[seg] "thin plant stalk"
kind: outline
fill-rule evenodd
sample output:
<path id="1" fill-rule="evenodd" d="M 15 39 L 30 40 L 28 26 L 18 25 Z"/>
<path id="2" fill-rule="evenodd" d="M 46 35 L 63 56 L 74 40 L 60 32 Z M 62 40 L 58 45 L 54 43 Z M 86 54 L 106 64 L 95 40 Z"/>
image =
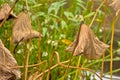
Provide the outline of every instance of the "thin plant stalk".
<path id="1" fill-rule="evenodd" d="M 105 59 L 104 59 L 105 57 L 104 53 L 102 57 L 102 62 L 101 73 L 101 78 L 103 76 L 104 70 L 104 63 Z"/>
<path id="2" fill-rule="evenodd" d="M 43 74 L 43 75 L 39 77 L 42 77 L 43 79 L 45 71 L 47 67 L 47 61 L 44 65 Z"/>
<path id="3" fill-rule="evenodd" d="M 106 28 L 106 11 L 107 13 L 106 8 L 104 8 L 104 13 L 105 13 L 104 17 L 103 26 L 103 33 L 104 31 L 103 41 L 106 42 L 105 32 Z M 103 58 L 105 58 L 105 54 L 104 53 L 102 57 L 102 61 L 101 74 L 101 78 L 103 76 L 104 70 L 104 63 L 105 59 Z M 106 0 L 105 3 L 106 6 L 108 6 L 108 0 Z"/>
<path id="4" fill-rule="evenodd" d="M 64 80 L 67 74 L 67 72 L 69 68 L 71 61 L 72 61 L 73 53 L 72 54 L 70 58 L 70 60 L 68 64 L 68 65 L 65 70 L 65 73 L 62 80 Z"/>
<path id="5" fill-rule="evenodd" d="M 24 78 L 23 76 L 24 80 L 26 80 L 27 74 L 26 70 L 27 66 L 26 67 L 26 62 L 27 58 L 26 60 L 27 56 L 27 50 L 26 52 L 27 48 L 27 45 L 25 41 L 24 52 L 24 57 L 25 55 L 24 60 L 24 75 L 23 73 Z"/>
<path id="6" fill-rule="evenodd" d="M 113 70 L 112 73 L 120 72 L 120 68 Z M 106 72 L 105 74 L 110 74 L 110 72 Z"/>
<path id="7" fill-rule="evenodd" d="M 81 67 L 84 67 L 88 61 L 89 60 L 85 59 Z"/>
<path id="8" fill-rule="evenodd" d="M 10 50 L 13 54 L 13 46 L 12 41 L 12 37 L 10 37 Z"/>
<path id="9" fill-rule="evenodd" d="M 77 78 L 79 70 L 77 68 L 76 73 L 74 79 L 74 80 L 78 79 Z M 77 67 L 79 67 L 80 61 L 81 60 L 81 56 L 79 56 L 78 63 L 77 62 Z"/>
<path id="10" fill-rule="evenodd" d="M 52 65 L 52 63 L 54 56 L 55 53 L 53 51 L 52 56 L 52 57 L 50 61 L 50 65 L 47 76 L 47 80 L 49 80 L 50 74 L 50 68 Z"/>
<path id="11" fill-rule="evenodd" d="M 41 37 L 39 37 L 38 42 L 38 62 L 41 62 L 41 56 L 40 47 L 41 41 Z M 41 34 L 41 31 L 40 33 L 41 30 L 41 26 L 40 19 L 41 18 L 37 17 L 38 26 L 39 34 Z M 36 11 L 39 11 L 39 7 L 36 7 Z M 37 0 L 37 3 L 39 3 L 39 0 Z"/>
<path id="12" fill-rule="evenodd" d="M 96 10 L 95 15 L 94 15 L 92 20 L 89 26 L 90 27 L 91 27 L 98 13 L 98 12 L 103 5 L 105 0 L 103 0 L 99 6 Z"/>
<path id="13" fill-rule="evenodd" d="M 25 66 L 24 70 L 25 68 L 24 73 L 24 80 L 27 80 L 28 68 L 29 59 L 30 53 L 30 49 L 28 47 L 27 50 L 28 50 L 26 54 L 25 52 L 25 64 L 24 68 Z M 25 50 L 26 50 L 27 49 L 25 49 Z"/>
<path id="14" fill-rule="evenodd" d="M 38 61 L 41 62 L 41 58 L 40 47 L 41 38 L 39 36 L 38 48 Z M 38 26 L 40 32 L 40 23 L 39 18 L 37 18 L 38 25 L 39 27 Z M 42 33 L 40 33 L 40 34 L 41 34 Z"/>
<path id="15" fill-rule="evenodd" d="M 45 65 L 46 61 L 42 61 L 44 62 L 41 62 L 37 64 L 28 65 L 27 67 L 35 67 L 40 65 L 44 63 Z M 18 68 L 24 68 L 24 66 L 12 66 L 11 68 L 15 69 Z"/>
<path id="16" fill-rule="evenodd" d="M 114 16 L 112 23 L 112 31 L 111 38 L 110 51 L 110 79 L 112 80 L 112 70 L 113 58 L 113 47 L 114 35 L 114 29 L 117 16 Z"/>
<path id="17" fill-rule="evenodd" d="M 24 76 L 24 80 L 27 80 L 28 71 L 28 67 L 29 61 L 30 51 L 31 39 L 29 41 L 29 48 L 27 49 L 28 51 L 25 55 L 25 65 Z M 26 0 L 26 6 L 28 14 L 29 19 L 30 21 L 30 23 L 31 25 L 30 14 L 28 3 L 28 0 Z M 31 34 L 31 30 L 30 29 L 30 34 Z M 31 35 L 30 35 L 30 36 L 31 36 Z"/>

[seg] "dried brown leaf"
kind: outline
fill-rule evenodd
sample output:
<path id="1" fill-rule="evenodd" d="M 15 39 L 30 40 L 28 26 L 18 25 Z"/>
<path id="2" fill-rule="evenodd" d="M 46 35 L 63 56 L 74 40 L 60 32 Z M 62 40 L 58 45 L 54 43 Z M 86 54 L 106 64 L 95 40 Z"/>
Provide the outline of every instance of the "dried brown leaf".
<path id="1" fill-rule="evenodd" d="M 106 50 L 109 46 L 100 41 L 94 34 L 91 29 L 84 24 L 82 24 L 80 28 L 80 30 L 77 35 L 75 39 L 72 43 L 73 44 L 70 44 L 66 50 L 74 53 L 74 55 L 79 55 L 83 54 L 86 58 L 91 59 L 97 59 L 104 53 L 105 53 Z"/>
<path id="2" fill-rule="evenodd" d="M 11 79 L 9 80 L 15 80 L 20 79 L 20 74 L 21 74 L 19 69 L 13 69 L 10 67 L 17 66 L 17 63 L 15 59 L 10 52 L 3 44 L 1 40 L 0 41 L 0 80 L 6 80 Z M 13 78 L 14 78 L 15 79 L 13 79 Z"/>
<path id="3" fill-rule="evenodd" d="M 9 12 L 11 8 L 10 7 L 6 2 L 5 5 L 4 3 L 0 11 L 0 22 L 6 17 Z M 8 18 L 7 19 L 7 20 L 12 18 L 16 18 L 16 16 L 13 12 L 12 10 Z"/>
<path id="4" fill-rule="evenodd" d="M 112 4 L 111 2 L 110 7 L 111 5 L 116 12 L 116 15 L 118 15 L 120 11 L 120 0 L 112 0 Z"/>
<path id="5" fill-rule="evenodd" d="M 31 24 L 28 16 L 23 12 L 21 12 L 18 16 L 18 17 L 15 21 L 12 32 L 13 43 L 18 42 L 23 38 L 23 40 L 28 40 L 32 38 L 37 38 L 41 36 L 42 35 L 38 32 L 34 30 L 32 30 Z"/>

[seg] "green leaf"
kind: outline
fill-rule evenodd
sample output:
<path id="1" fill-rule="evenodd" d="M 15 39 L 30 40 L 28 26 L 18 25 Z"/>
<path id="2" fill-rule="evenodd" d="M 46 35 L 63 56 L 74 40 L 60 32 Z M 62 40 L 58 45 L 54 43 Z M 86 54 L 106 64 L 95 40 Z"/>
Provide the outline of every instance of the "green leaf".
<path id="1" fill-rule="evenodd" d="M 34 8 L 39 7 L 43 4 L 35 4 L 36 5 L 30 7 Z"/>
<path id="2" fill-rule="evenodd" d="M 43 29 L 42 27 L 42 32 L 43 38 L 47 33 L 48 29 L 44 27 Z"/>
<path id="3" fill-rule="evenodd" d="M 41 16 L 46 17 L 45 13 L 43 12 L 38 12 L 37 14 L 32 16 L 33 21 L 34 20 L 38 17 Z"/>
<path id="4" fill-rule="evenodd" d="M 86 9 L 87 8 L 83 5 L 86 3 L 81 0 L 77 0 L 77 5 L 84 9 L 85 11 Z"/>
<path id="5" fill-rule="evenodd" d="M 57 2 L 52 3 L 48 10 L 48 14 L 52 12 L 53 11 L 55 11 L 55 15 L 57 15 L 58 11 L 60 8 L 62 6 L 66 4 L 66 2 L 65 1 L 67 0 L 61 0 L 63 1 Z"/>
<path id="6" fill-rule="evenodd" d="M 88 18 L 92 17 L 95 13 L 96 12 L 92 12 L 84 16 L 84 18 Z"/>
<path id="7" fill-rule="evenodd" d="M 67 23 L 63 20 L 62 19 L 61 24 L 62 29 L 66 28 L 67 27 Z"/>
<path id="8" fill-rule="evenodd" d="M 75 16 L 70 12 L 64 12 L 64 14 L 69 20 L 69 18 L 73 18 Z"/>

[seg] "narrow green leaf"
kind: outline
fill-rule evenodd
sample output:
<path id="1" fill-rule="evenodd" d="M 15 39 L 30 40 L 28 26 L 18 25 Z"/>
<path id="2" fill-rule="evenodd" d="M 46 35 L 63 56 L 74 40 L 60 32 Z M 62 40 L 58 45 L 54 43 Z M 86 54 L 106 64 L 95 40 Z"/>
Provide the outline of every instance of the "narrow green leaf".
<path id="1" fill-rule="evenodd" d="M 88 18 L 92 17 L 95 13 L 96 12 L 92 12 L 84 16 L 84 18 Z"/>

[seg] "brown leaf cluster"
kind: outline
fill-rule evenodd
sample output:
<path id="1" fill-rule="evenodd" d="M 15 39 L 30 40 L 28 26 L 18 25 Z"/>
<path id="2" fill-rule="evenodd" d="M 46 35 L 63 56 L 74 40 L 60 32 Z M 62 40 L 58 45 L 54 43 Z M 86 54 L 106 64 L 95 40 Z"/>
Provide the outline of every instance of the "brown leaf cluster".
<path id="1" fill-rule="evenodd" d="M 10 7 L 6 2 L 5 5 L 4 3 L 0 11 L 0 22 L 6 17 L 9 12 L 11 8 Z M 16 18 L 16 16 L 13 12 L 12 10 L 8 18 L 7 19 L 7 20 L 12 18 Z"/>
<path id="2" fill-rule="evenodd" d="M 116 12 L 116 15 L 118 15 L 120 11 L 120 0 L 112 0 L 112 4 L 111 2 L 110 7 L 111 5 Z"/>
<path id="3" fill-rule="evenodd" d="M 15 59 L 8 49 L 5 47 L 1 40 L 0 41 L 0 80 L 16 80 L 20 79 L 20 75 L 21 77 L 20 73 L 21 74 L 19 69 L 14 69 L 10 67 L 17 66 L 17 63 Z"/>
<path id="4" fill-rule="evenodd" d="M 104 53 L 105 53 L 106 50 L 109 46 L 106 44 L 100 41 L 95 35 L 89 27 L 86 26 L 88 25 L 82 24 L 80 27 L 79 31 L 74 41 L 70 44 L 66 50 L 74 53 L 72 54 L 75 55 L 79 55 L 83 54 L 86 58 L 91 59 L 97 59 Z"/>
<path id="5" fill-rule="evenodd" d="M 14 25 L 12 31 L 12 35 L 13 43 L 15 43 L 21 41 L 21 39 L 26 40 L 28 40 L 32 38 L 37 38 L 41 36 L 42 35 L 38 32 L 32 29 L 30 21 L 28 16 L 23 12 L 19 13 L 19 14 L 17 18 L 14 23 Z"/>

